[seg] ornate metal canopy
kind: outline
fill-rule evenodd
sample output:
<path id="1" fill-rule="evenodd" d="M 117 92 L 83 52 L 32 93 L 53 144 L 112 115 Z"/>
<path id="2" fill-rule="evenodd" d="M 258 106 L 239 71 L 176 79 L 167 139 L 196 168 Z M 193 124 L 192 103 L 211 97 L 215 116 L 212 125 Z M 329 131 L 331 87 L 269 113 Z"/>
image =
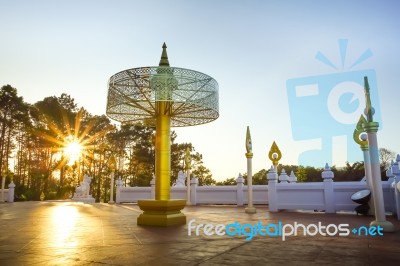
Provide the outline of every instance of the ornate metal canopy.
<path id="1" fill-rule="evenodd" d="M 161 102 L 165 101 L 170 103 L 168 112 L 171 118 L 171 126 L 179 127 L 190 126 L 207 123 L 217 119 L 219 115 L 218 100 L 218 84 L 216 80 L 209 76 L 197 71 L 169 66 L 168 58 L 166 52 L 166 47 L 164 43 L 163 52 L 159 66 L 128 69 L 115 74 L 109 79 L 108 88 L 108 97 L 106 114 L 111 118 L 120 122 L 133 123 L 141 122 L 147 126 L 155 126 L 156 102 Z"/>

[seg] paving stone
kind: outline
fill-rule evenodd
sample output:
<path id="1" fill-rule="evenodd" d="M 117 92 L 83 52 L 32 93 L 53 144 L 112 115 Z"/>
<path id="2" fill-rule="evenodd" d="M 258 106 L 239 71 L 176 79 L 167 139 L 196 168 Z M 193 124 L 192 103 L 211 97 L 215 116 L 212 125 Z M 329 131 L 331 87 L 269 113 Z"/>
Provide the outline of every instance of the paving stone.
<path id="1" fill-rule="evenodd" d="M 85 204 L 69 201 L 45 202 L 18 202 L 10 204 L 0 204 L 0 265 L 217 265 L 366 265 L 400 265 L 400 222 L 393 216 L 387 217 L 395 226 L 397 231 L 393 233 L 386 233 L 382 236 L 359 236 L 354 234 L 344 237 L 336 236 L 305 236 L 303 231 L 299 230 L 298 235 L 287 237 L 284 242 L 281 236 L 274 237 L 257 235 L 250 240 L 246 240 L 247 236 L 207 235 L 202 231 L 197 236 L 193 230 L 188 236 L 188 225 L 184 225 L 165 228 L 141 226 L 137 226 L 136 220 L 141 212 L 136 204 L 117 205 L 101 204 Z M 273 223 L 292 224 L 296 222 L 306 225 L 320 222 L 324 225 L 347 223 L 350 228 L 369 225 L 373 218 L 368 216 L 357 216 L 353 213 L 329 214 L 317 212 L 284 212 L 270 213 L 267 206 L 256 206 L 258 213 L 249 215 L 244 212 L 244 208 L 230 205 L 187 206 L 183 211 L 187 217 L 187 221 L 194 219 L 196 225 L 209 223 L 214 225 L 221 224 L 227 225 L 235 222 L 254 225 L 260 221 L 263 225 Z"/>

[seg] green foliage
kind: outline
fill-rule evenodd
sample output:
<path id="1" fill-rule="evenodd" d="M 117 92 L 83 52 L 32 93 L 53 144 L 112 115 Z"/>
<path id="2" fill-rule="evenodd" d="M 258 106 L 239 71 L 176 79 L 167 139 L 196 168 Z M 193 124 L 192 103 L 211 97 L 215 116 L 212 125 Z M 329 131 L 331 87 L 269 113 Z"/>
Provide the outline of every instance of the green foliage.
<path id="1" fill-rule="evenodd" d="M 252 185 L 266 185 L 267 183 L 267 171 L 266 169 L 262 169 L 253 175 Z"/>
<path id="2" fill-rule="evenodd" d="M 261 170 L 254 174 L 253 175 L 252 180 L 252 184 L 255 185 L 267 185 L 267 170 L 265 169 L 261 169 Z M 243 173 L 244 183 L 246 186 L 247 184 L 247 173 L 245 173 L 244 175 Z"/>
<path id="3" fill-rule="evenodd" d="M 295 172 L 295 174 L 297 178 L 297 182 L 305 182 L 307 179 L 307 171 L 305 167 L 303 166 L 299 166 Z"/>
<path id="4" fill-rule="evenodd" d="M 194 148 L 191 143 L 174 143 L 174 141 L 171 145 L 171 184 L 175 183 L 178 175 L 179 171 L 185 171 L 184 166 L 184 158 L 187 148 L 189 148 L 190 153 L 191 151 L 192 165 L 191 170 L 193 176 L 193 170 L 195 165 L 203 163 L 202 162 L 202 155 L 198 153 L 193 154 L 194 150 Z M 172 132 L 172 135 L 176 135 L 175 132 Z M 172 140 L 174 139 L 173 137 Z"/>
<path id="5" fill-rule="evenodd" d="M 396 153 L 388 149 L 384 148 L 379 148 L 379 154 L 380 164 L 382 171 L 386 170 L 390 165 L 393 160 L 395 159 Z"/>
<path id="6" fill-rule="evenodd" d="M 149 186 L 155 171 L 155 129 L 138 124 L 123 124 L 119 127 L 113 124 L 105 115 L 99 116 L 91 114 L 83 108 L 79 108 L 74 99 L 69 95 L 64 93 L 59 97 L 51 96 L 37 102 L 32 105 L 24 102 L 23 98 L 18 95 L 17 90 L 9 85 L 0 88 L 0 172 L 6 174 L 8 183 L 12 177 L 16 186 L 15 194 L 17 200 L 38 200 L 43 190 L 47 199 L 66 199 L 71 197 L 84 174 L 92 176 L 91 193 L 98 201 L 105 201 L 109 199 L 111 169 L 110 164 L 111 155 L 115 157 L 118 165 L 116 175 L 122 178 L 125 184 L 132 186 Z M 223 181 L 217 182 L 213 179 L 211 171 L 204 165 L 202 154 L 195 150 L 191 143 L 176 143 L 176 132 L 171 131 L 171 185 L 175 182 L 179 171 L 184 169 L 184 158 L 187 148 L 191 154 L 191 175 L 197 177 L 200 185 L 236 185 L 236 177 L 227 178 Z M 284 169 L 289 175 L 292 170 L 296 175 L 299 182 L 320 182 L 323 169 L 306 166 L 286 165 L 278 165 L 278 174 Z M 362 162 L 357 162 L 340 168 L 332 167 L 335 176 L 334 181 L 358 181 L 364 176 L 364 167 Z M 65 140 L 69 136 L 74 136 L 84 144 L 84 151 L 78 161 L 69 166 L 67 156 L 64 152 Z M 380 148 L 380 154 L 382 177 L 385 178 L 384 171 L 388 166 L 396 153 L 384 148 Z M 253 185 L 267 185 L 267 169 L 262 169 L 253 175 Z M 15 156 L 14 170 L 9 169 L 11 156 Z M 248 183 L 244 174 L 244 182 Z"/>
<path id="7" fill-rule="evenodd" d="M 278 164 L 278 175 L 284 169 L 289 176 L 292 170 L 297 178 L 297 182 L 321 182 L 322 178 L 321 176 L 324 169 L 307 166 L 286 165 Z M 345 167 L 337 168 L 334 166 L 330 167 L 334 173 L 334 181 L 358 181 L 362 179 L 365 175 L 364 167 L 363 162 L 358 162 L 351 164 L 347 162 Z M 267 175 L 268 171 L 266 169 L 262 169 L 253 175 L 253 185 L 262 185 L 267 184 Z M 227 178 L 226 180 L 217 182 L 216 185 L 236 185 L 236 178 Z M 247 174 L 243 175 L 245 185 L 247 183 Z M 384 181 L 384 172 L 381 177 Z"/>
<path id="8" fill-rule="evenodd" d="M 54 96 L 46 97 L 42 100 L 30 105 L 24 102 L 22 97 L 18 97 L 16 89 L 8 85 L 0 88 L 0 171 L 7 172 L 8 181 L 13 174 L 16 187 L 15 193 L 18 200 L 38 200 L 42 191 L 47 199 L 64 199 L 71 198 L 76 187 L 85 174 L 92 177 L 91 189 L 90 194 L 94 196 L 97 202 L 109 200 L 111 166 L 110 161 L 111 155 L 116 158 L 117 164 L 116 175 L 122 178 L 125 184 L 132 186 L 149 186 L 155 170 L 155 129 L 138 124 L 123 124 L 119 127 L 113 124 L 105 115 L 99 116 L 91 114 L 83 108 L 79 108 L 74 99 L 69 95 L 64 93 L 59 97 Z M 183 160 L 187 147 L 192 153 L 192 174 L 199 178 L 200 185 L 211 185 L 215 184 L 210 171 L 203 165 L 201 153 L 196 152 L 191 143 L 175 143 L 177 136 L 174 130 L 171 134 L 171 184 L 176 180 L 179 170 L 183 170 Z M 68 154 L 64 153 L 67 138 L 77 138 L 83 147 L 83 153 L 73 164 L 69 164 Z M 9 160 L 11 153 L 16 153 L 14 172 L 8 170 Z"/>
<path id="9" fill-rule="evenodd" d="M 212 177 L 210 170 L 205 167 L 206 166 L 200 165 L 199 164 L 192 172 L 192 174 L 198 178 L 199 186 L 205 186 L 216 185 L 216 182 Z"/>
<path id="10" fill-rule="evenodd" d="M 236 179 L 237 178 L 233 177 L 231 178 L 227 178 L 226 180 L 217 182 L 216 183 L 217 186 L 234 185 L 236 185 L 237 184 Z"/>
<path id="11" fill-rule="evenodd" d="M 348 162 L 346 162 L 346 166 L 345 167 L 337 168 L 335 166 L 331 167 L 331 169 L 334 173 L 334 180 L 337 181 L 358 181 L 362 179 L 365 175 L 364 165 L 363 162 L 356 162 L 352 164 Z"/>
<path id="12" fill-rule="evenodd" d="M 23 98 L 17 95 L 17 89 L 16 89 L 9 85 L 4 85 L 0 90 L 0 161 L 0 172 L 1 174 L 10 172 L 9 171 L 8 167 L 10 163 L 9 159 L 16 148 L 15 143 L 16 134 L 17 135 L 20 128 L 28 127 L 30 123 L 29 118 L 29 105 L 23 101 Z"/>
<path id="13" fill-rule="evenodd" d="M 155 128 L 145 127 L 139 124 L 132 125 L 130 124 L 123 124 L 120 129 L 108 135 L 109 140 L 112 144 L 114 151 L 117 151 L 118 156 L 122 156 L 126 162 L 124 166 L 124 170 L 119 173 L 129 186 L 149 186 L 155 170 L 154 160 L 155 160 L 154 140 L 155 136 Z"/>

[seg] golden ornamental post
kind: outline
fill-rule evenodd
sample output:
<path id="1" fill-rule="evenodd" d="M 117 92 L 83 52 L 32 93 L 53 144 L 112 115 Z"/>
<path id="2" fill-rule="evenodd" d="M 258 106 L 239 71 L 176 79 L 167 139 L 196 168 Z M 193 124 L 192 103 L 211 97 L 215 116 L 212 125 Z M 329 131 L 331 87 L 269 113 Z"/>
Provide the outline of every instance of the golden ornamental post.
<path id="1" fill-rule="evenodd" d="M 363 115 L 361 115 L 355 129 L 353 133 L 353 139 L 360 147 L 363 153 L 364 165 L 365 174 L 366 178 L 366 183 L 368 188 L 371 192 L 371 194 L 372 194 L 372 180 L 371 168 L 369 152 L 368 138 L 366 133 L 364 132 L 363 125 L 367 123 L 367 121 Z M 374 215 L 375 211 L 373 196 L 374 195 L 371 195 L 370 205 L 370 208 L 368 212 L 369 215 Z"/>
<path id="2" fill-rule="evenodd" d="M 184 159 L 185 163 L 186 177 L 187 195 L 187 200 L 186 204 L 189 205 L 191 205 L 191 187 L 190 182 L 191 182 L 190 178 L 191 160 L 190 150 L 188 146 L 187 148 Z"/>
<path id="3" fill-rule="evenodd" d="M 252 150 L 252 143 L 249 126 L 247 126 L 246 137 L 245 145 L 246 147 L 246 151 L 245 155 L 247 159 L 247 177 L 248 197 L 248 205 L 245 209 L 246 214 L 247 213 L 256 213 L 256 209 L 253 205 L 253 197 L 252 178 L 253 180 L 252 173 L 252 159 L 253 155 Z"/>
<path id="4" fill-rule="evenodd" d="M 269 159 L 272 161 L 274 168 L 274 169 L 277 174 L 277 167 L 279 163 L 279 161 L 282 157 L 282 154 L 280 150 L 275 141 L 273 141 L 273 144 L 272 144 L 268 154 Z"/>
<path id="5" fill-rule="evenodd" d="M 365 120 L 363 124 L 363 128 L 367 133 L 368 137 L 369 151 L 371 174 L 372 195 L 373 197 L 375 209 L 375 220 L 370 223 L 370 227 L 376 227 L 380 226 L 384 232 L 392 232 L 395 230 L 394 225 L 390 222 L 386 220 L 381 178 L 379 155 L 377 137 L 377 133 L 379 126 L 378 122 L 373 121 L 374 109 L 371 102 L 370 95 L 370 90 L 367 77 L 364 77 L 364 89 L 366 100 L 366 107 L 364 113 L 366 116 L 366 123 Z"/>
<path id="6" fill-rule="evenodd" d="M 110 200 L 108 202 L 109 204 L 113 204 L 114 203 L 113 199 L 114 191 L 114 178 L 116 167 L 116 160 L 114 156 L 115 155 L 111 155 L 110 159 L 109 160 L 109 166 L 111 170 L 110 177 Z"/>

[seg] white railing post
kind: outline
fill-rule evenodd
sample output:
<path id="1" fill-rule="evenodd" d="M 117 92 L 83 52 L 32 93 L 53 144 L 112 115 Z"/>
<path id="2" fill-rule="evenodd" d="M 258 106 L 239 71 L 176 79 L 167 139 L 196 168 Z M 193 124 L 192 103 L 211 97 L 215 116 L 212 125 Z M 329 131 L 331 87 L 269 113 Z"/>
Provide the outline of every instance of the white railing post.
<path id="1" fill-rule="evenodd" d="M 278 210 L 277 191 L 277 187 L 276 189 L 278 176 L 273 166 L 272 165 L 267 175 L 268 185 L 268 199 L 269 211 L 273 212 L 277 212 Z"/>
<path id="2" fill-rule="evenodd" d="M 393 172 L 393 170 L 395 167 L 394 162 L 392 161 L 390 166 L 389 167 L 386 171 L 386 176 L 388 177 L 387 184 L 389 184 L 389 189 L 388 194 L 389 192 L 388 198 L 387 198 L 389 202 L 386 202 L 385 205 L 385 209 L 391 212 L 396 212 L 396 208 L 395 191 L 395 181 L 396 177 Z M 384 181 L 381 182 L 384 183 Z"/>
<path id="3" fill-rule="evenodd" d="M 236 191 L 237 197 L 237 206 L 243 206 L 244 204 L 243 190 L 244 184 L 244 180 L 240 172 L 236 180 L 237 184 L 237 193 Z"/>
<path id="4" fill-rule="evenodd" d="M 400 154 L 397 154 L 396 158 L 396 162 L 393 165 L 391 169 L 392 169 L 392 174 L 394 175 L 394 179 L 392 184 L 391 185 L 394 189 L 394 211 L 395 209 L 397 215 L 397 219 L 400 220 Z"/>
<path id="5" fill-rule="evenodd" d="M 392 173 L 394 176 L 393 180 L 391 181 L 395 182 L 399 182 L 400 180 L 400 154 L 398 154 L 396 158 L 396 160 L 391 167 Z"/>
<path id="6" fill-rule="evenodd" d="M 387 168 L 386 173 L 386 177 L 388 177 L 388 180 L 386 181 L 388 184 L 392 184 L 394 182 L 395 176 L 393 172 L 394 166 L 394 161 L 391 161 L 391 163 L 389 167 Z"/>
<path id="7" fill-rule="evenodd" d="M 110 175 L 110 200 L 108 202 L 109 204 L 113 204 L 114 202 L 113 198 L 114 194 L 114 180 L 115 170 L 113 170 Z"/>
<path id="8" fill-rule="evenodd" d="M 155 176 L 153 173 L 153 177 L 151 181 L 150 182 L 151 187 L 150 194 L 150 199 L 155 199 Z"/>
<path id="9" fill-rule="evenodd" d="M 6 176 L 4 175 L 0 178 L 2 179 L 1 186 L 0 202 L 5 202 L 5 194 L 4 196 L 5 192 L 4 194 L 5 190 L 5 182 Z"/>
<path id="10" fill-rule="evenodd" d="M 324 171 L 323 170 L 322 175 L 324 186 L 324 197 L 325 203 L 324 201 L 325 207 L 325 212 L 328 213 L 334 213 L 336 212 L 335 208 L 334 195 L 333 186 L 333 182 L 334 174 L 328 164 L 326 163 Z"/>
<path id="11" fill-rule="evenodd" d="M 282 183 L 288 183 L 289 178 L 285 170 L 285 169 L 282 168 L 281 175 L 279 175 L 279 178 L 278 178 L 281 184 Z"/>
<path id="12" fill-rule="evenodd" d="M 14 201 L 15 185 L 11 179 L 10 185 L 9 183 L 8 188 L 8 197 L 7 201 L 10 202 L 14 202 Z"/>
<path id="13" fill-rule="evenodd" d="M 289 177 L 289 182 L 292 183 L 297 183 L 297 178 L 294 173 L 292 169 L 290 176 Z"/>
<path id="14" fill-rule="evenodd" d="M 116 203 L 119 204 L 121 203 L 121 189 L 123 184 L 123 180 L 122 182 L 121 178 L 118 178 L 116 181 Z"/>
<path id="15" fill-rule="evenodd" d="M 191 186 L 191 194 L 190 192 L 191 200 L 191 205 L 197 205 L 197 193 L 198 179 L 194 176 L 193 176 L 190 182 Z"/>

